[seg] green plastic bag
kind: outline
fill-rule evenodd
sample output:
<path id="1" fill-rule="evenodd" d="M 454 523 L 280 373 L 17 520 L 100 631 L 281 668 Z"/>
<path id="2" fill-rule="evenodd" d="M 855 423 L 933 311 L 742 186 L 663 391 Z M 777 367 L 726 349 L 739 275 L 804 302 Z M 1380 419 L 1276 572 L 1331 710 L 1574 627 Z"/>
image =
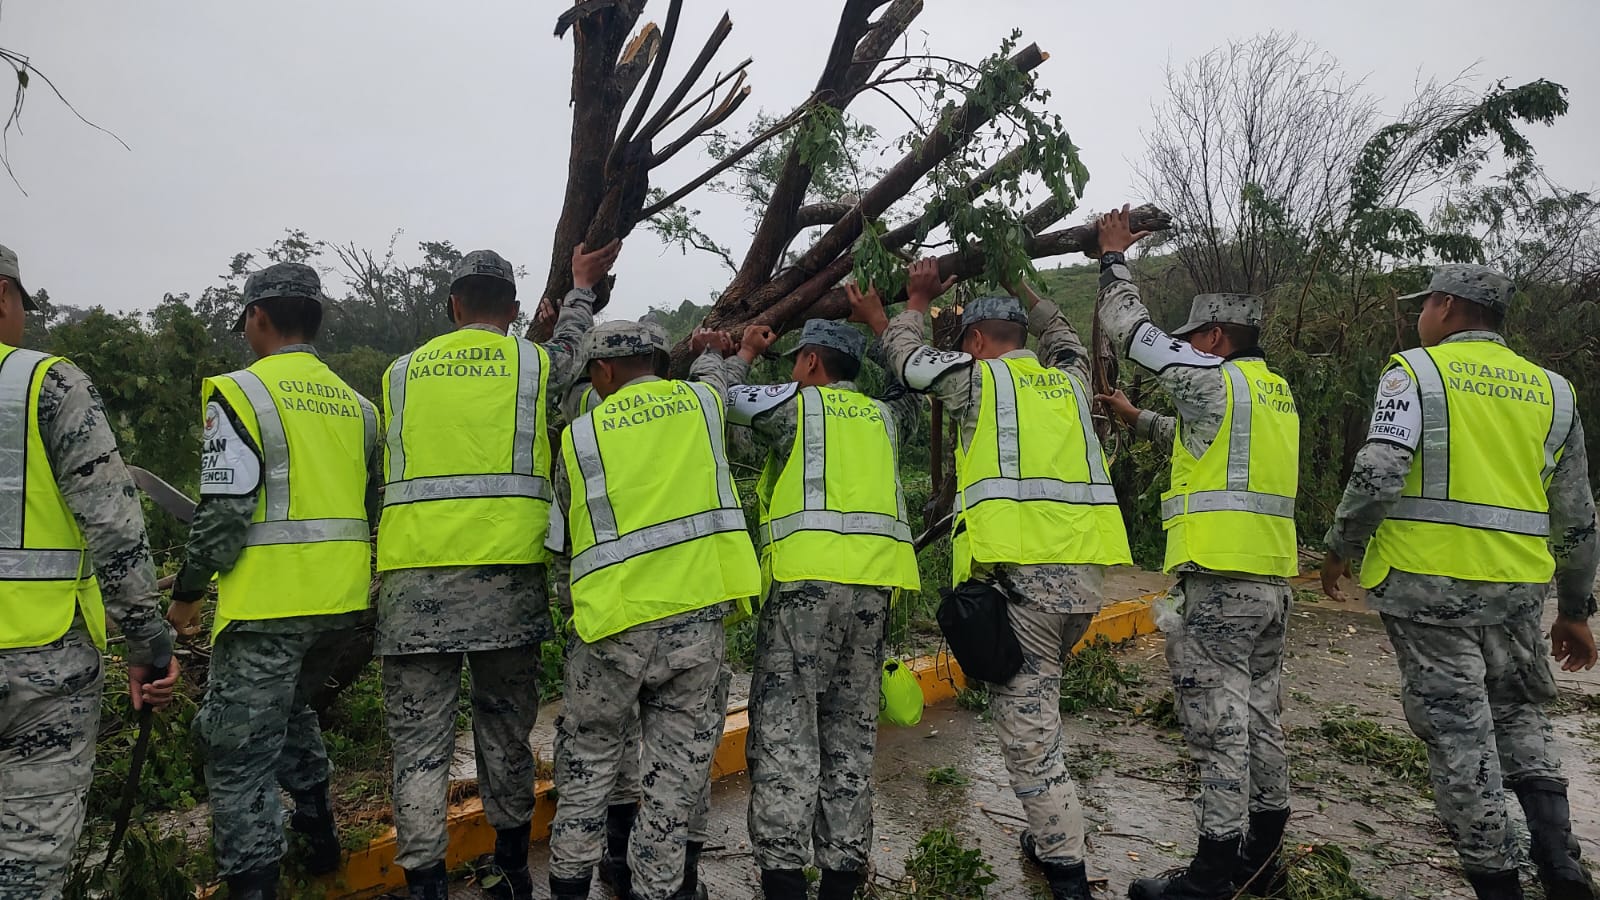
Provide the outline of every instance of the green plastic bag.
<path id="1" fill-rule="evenodd" d="M 891 658 L 884 661 L 882 672 L 879 723 L 907 727 L 917 725 L 921 720 L 924 704 L 924 697 L 917 677 L 900 659 Z"/>

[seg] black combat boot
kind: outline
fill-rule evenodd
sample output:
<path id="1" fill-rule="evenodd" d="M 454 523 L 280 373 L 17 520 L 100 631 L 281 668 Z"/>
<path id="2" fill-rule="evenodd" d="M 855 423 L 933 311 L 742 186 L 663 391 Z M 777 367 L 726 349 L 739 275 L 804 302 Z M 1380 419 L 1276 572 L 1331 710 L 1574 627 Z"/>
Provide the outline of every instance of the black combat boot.
<path id="1" fill-rule="evenodd" d="M 406 870 L 405 874 L 409 895 L 412 900 L 447 900 L 449 879 L 445 863 L 440 861 L 425 868 L 414 870 Z"/>
<path id="2" fill-rule="evenodd" d="M 531 825 L 526 824 L 512 829 L 497 829 L 497 833 L 491 870 L 487 875 L 491 877 L 498 876 L 494 884 L 485 887 L 485 893 L 495 900 L 533 900 L 533 883 L 528 864 Z"/>
<path id="3" fill-rule="evenodd" d="M 1091 890 L 1087 878 L 1086 866 L 1082 863 L 1064 864 L 1042 860 L 1038 854 L 1035 838 L 1030 831 L 1024 831 L 1020 837 L 1020 844 L 1025 858 L 1043 871 L 1051 891 L 1052 900 L 1091 900 Z"/>
<path id="4" fill-rule="evenodd" d="M 342 857 L 342 852 L 331 806 L 328 783 L 325 781 L 306 792 L 290 792 L 296 804 L 290 820 L 290 828 L 301 837 L 305 848 L 304 858 L 301 863 L 306 872 L 313 875 L 325 875 L 338 870 Z"/>
<path id="5" fill-rule="evenodd" d="M 679 889 L 673 896 L 673 900 L 708 900 L 708 891 L 699 881 L 698 864 L 704 848 L 704 841 L 688 841 L 686 847 L 684 879 Z"/>
<path id="6" fill-rule="evenodd" d="M 1518 869 L 1504 871 L 1488 873 L 1478 872 L 1468 872 L 1467 877 L 1475 892 L 1478 900 L 1526 900 L 1520 884 Z"/>
<path id="7" fill-rule="evenodd" d="M 273 863 L 249 871 L 229 876 L 225 879 L 228 887 L 230 900 L 278 900 L 277 888 L 279 877 L 279 864 Z"/>
<path id="8" fill-rule="evenodd" d="M 1531 837 L 1530 855 L 1549 900 L 1596 900 L 1596 888 L 1580 857 L 1580 844 L 1571 832 L 1570 811 L 1566 786 L 1559 781 L 1548 778 L 1532 778 L 1516 783 L 1513 788 L 1524 810 Z"/>
<path id="9" fill-rule="evenodd" d="M 845 871 L 841 870 L 823 870 L 821 875 L 818 900 L 853 900 L 863 881 L 864 874 L 862 870 Z"/>
<path id="10" fill-rule="evenodd" d="M 1290 812 L 1285 809 L 1251 812 L 1249 819 L 1249 832 L 1242 844 L 1232 880 L 1236 891 L 1255 898 L 1280 898 L 1287 892 L 1287 876 L 1282 863 L 1281 846 Z"/>
<path id="11" fill-rule="evenodd" d="M 763 870 L 760 876 L 764 900 L 808 900 L 808 884 L 803 871 L 798 869 L 790 870 Z"/>
<path id="12" fill-rule="evenodd" d="M 1128 894 L 1130 900 L 1231 900 L 1236 892 L 1233 886 L 1233 876 L 1238 859 L 1241 840 L 1237 837 L 1221 840 L 1201 837 L 1197 855 L 1187 868 L 1174 870 L 1156 878 L 1139 879 L 1130 886 Z"/>
<path id="13" fill-rule="evenodd" d="M 591 879 L 588 875 L 580 878 L 568 879 L 560 878 L 552 874 L 549 878 L 549 882 L 551 893 L 551 900 L 588 900 L 591 887 Z"/>
<path id="14" fill-rule="evenodd" d="M 639 808 L 637 803 L 612 805 L 608 807 L 606 821 L 606 848 L 598 867 L 600 882 L 607 887 L 618 900 L 625 900 L 631 892 L 631 875 L 628 865 L 628 846 L 632 830 L 638 815 Z"/>

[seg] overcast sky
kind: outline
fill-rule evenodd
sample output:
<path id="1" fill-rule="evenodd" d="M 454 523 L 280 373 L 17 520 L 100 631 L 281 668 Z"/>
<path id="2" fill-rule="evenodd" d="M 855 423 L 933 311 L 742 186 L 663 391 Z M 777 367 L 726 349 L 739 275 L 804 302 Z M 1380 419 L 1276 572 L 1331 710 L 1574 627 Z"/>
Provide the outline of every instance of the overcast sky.
<path id="1" fill-rule="evenodd" d="M 27 54 L 89 118 L 119 134 L 132 151 L 80 124 L 36 81 L 10 152 L 26 195 L 0 181 L 0 241 L 20 253 L 25 281 L 62 303 L 123 309 L 153 306 L 165 292 L 198 291 L 215 282 L 234 252 L 264 247 L 291 225 L 323 240 L 382 248 L 397 228 L 409 259 L 418 240 L 449 240 L 462 249 L 493 247 L 530 270 L 529 289 L 541 287 L 567 169 L 571 44 L 551 35 L 565 0 L 139 0 L 2 0 L 0 46 Z M 1100 209 L 1132 198 L 1132 174 L 1166 66 L 1268 29 L 1292 30 L 1334 54 L 1394 112 L 1420 76 L 1450 76 L 1475 63 L 1483 82 L 1548 78 L 1569 87 L 1572 112 L 1551 129 L 1535 129 L 1534 141 L 1551 175 L 1571 187 L 1593 187 L 1600 136 L 1600 1 L 1527 0 L 1515 6 L 1484 0 L 1235 0 L 1086 3 L 1069 0 L 929 0 L 912 36 L 936 52 L 973 60 L 990 53 L 1013 26 L 1053 55 L 1039 73 L 1092 174 L 1084 205 Z M 840 1 L 688 0 L 674 70 L 680 71 L 723 9 L 736 23 L 719 64 L 752 56 L 754 95 L 743 111 L 790 109 L 812 87 L 832 36 Z M 704 299 L 727 279 L 711 258 L 668 250 L 639 230 L 623 252 L 615 314 L 639 315 L 650 305 Z M 702 225 L 727 244 L 742 247 L 750 226 L 737 204 L 701 195 Z M 687 152 L 656 180 L 669 190 L 695 171 L 700 159 Z M 887 111 L 864 108 L 886 128 L 897 127 Z M 646 15 L 664 15 L 666 0 L 652 0 Z"/>

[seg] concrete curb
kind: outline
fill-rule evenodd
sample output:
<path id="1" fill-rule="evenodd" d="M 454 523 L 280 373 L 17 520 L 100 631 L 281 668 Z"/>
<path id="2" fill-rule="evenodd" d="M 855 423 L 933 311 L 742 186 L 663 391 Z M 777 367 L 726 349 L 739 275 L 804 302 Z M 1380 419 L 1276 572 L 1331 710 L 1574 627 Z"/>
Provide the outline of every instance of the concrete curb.
<path id="1" fill-rule="evenodd" d="M 395 831 L 391 828 L 364 849 L 348 854 L 343 870 L 318 882 L 333 897 L 369 898 L 404 886 L 404 871 L 394 863 L 397 851 Z M 446 863 L 452 870 L 494 850 L 495 832 L 486 820 L 480 799 L 472 798 L 451 807 L 446 819 L 449 838 Z M 1156 592 L 1105 606 L 1094 620 L 1079 647 L 1102 637 L 1114 643 L 1156 631 L 1151 602 L 1162 594 Z M 947 649 L 907 662 L 918 679 L 927 705 L 950 699 L 966 686 L 965 676 Z M 722 739 L 714 756 L 712 776 L 715 780 L 745 771 L 745 749 L 749 724 L 746 711 L 729 713 Z M 545 778 L 536 784 L 537 801 L 532 826 L 532 841 L 547 840 L 554 811 L 553 782 Z"/>

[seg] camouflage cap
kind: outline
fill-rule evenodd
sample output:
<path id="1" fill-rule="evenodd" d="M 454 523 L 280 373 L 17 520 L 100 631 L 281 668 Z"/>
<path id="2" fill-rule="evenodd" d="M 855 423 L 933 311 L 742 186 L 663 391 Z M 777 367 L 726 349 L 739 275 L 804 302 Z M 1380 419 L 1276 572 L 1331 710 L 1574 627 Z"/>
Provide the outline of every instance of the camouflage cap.
<path id="1" fill-rule="evenodd" d="M 1515 288 L 1511 280 L 1498 272 L 1485 266 L 1468 264 L 1445 264 L 1434 269 L 1427 289 L 1400 297 L 1401 302 L 1425 298 L 1436 291 L 1481 304 L 1501 313 L 1508 310 Z"/>
<path id="2" fill-rule="evenodd" d="M 1260 328 L 1263 321 L 1263 300 L 1255 295 L 1231 293 L 1198 294 L 1193 300 L 1188 321 L 1180 328 L 1170 333 L 1176 337 L 1181 337 L 1212 324 L 1234 324 Z"/>
<path id="3" fill-rule="evenodd" d="M 655 351 L 668 352 L 669 344 L 665 331 L 659 326 L 651 322 L 625 321 L 609 321 L 596 326 L 585 335 L 582 347 L 583 358 L 586 363 L 591 360 L 645 355 Z"/>
<path id="4" fill-rule="evenodd" d="M 4 245 L 0 245 L 0 277 L 8 278 L 15 284 L 22 297 L 24 309 L 30 311 L 34 311 L 38 309 L 29 292 L 24 288 L 20 276 L 19 260 L 16 253 Z"/>
<path id="5" fill-rule="evenodd" d="M 966 304 L 963 309 L 961 323 L 964 328 L 980 321 L 997 320 L 1009 321 L 1024 325 L 1028 324 L 1028 317 L 1019 300 L 1008 296 L 991 296 L 976 299 Z"/>
<path id="6" fill-rule="evenodd" d="M 320 286 L 320 278 L 315 269 L 301 263 L 283 262 L 272 265 L 249 276 L 243 290 L 244 306 L 233 328 L 235 332 L 243 332 L 247 311 L 253 305 L 264 300 L 280 298 L 303 298 L 322 303 L 324 299 Z"/>
<path id="7" fill-rule="evenodd" d="M 476 275 L 484 275 L 500 279 L 512 285 L 514 298 L 515 287 L 514 266 L 494 250 L 474 250 L 464 255 L 460 261 L 453 269 L 451 279 L 451 287 L 464 278 Z"/>
<path id="8" fill-rule="evenodd" d="M 814 318 L 806 323 L 801 333 L 798 343 L 784 355 L 791 356 L 808 346 L 826 347 L 843 353 L 858 361 L 863 358 L 867 342 L 861 332 L 845 323 Z"/>

